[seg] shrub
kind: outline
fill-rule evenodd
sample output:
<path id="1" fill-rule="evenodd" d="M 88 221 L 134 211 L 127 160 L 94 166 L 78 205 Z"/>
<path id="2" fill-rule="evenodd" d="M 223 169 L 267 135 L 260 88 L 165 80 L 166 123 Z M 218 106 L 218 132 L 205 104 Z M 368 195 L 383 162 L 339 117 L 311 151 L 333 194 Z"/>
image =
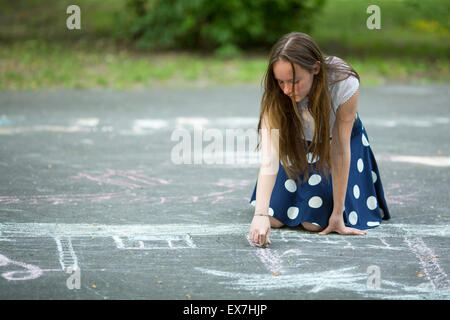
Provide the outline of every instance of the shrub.
<path id="1" fill-rule="evenodd" d="M 310 32 L 312 25 L 313 17 L 323 5 L 325 0 L 173 0 L 128 0 L 127 6 L 132 12 L 132 17 L 125 33 L 141 47 L 160 49 L 174 49 L 178 48 L 189 49 L 216 50 L 220 52 L 234 52 L 240 48 L 256 47 L 263 48 L 269 47 L 284 34 L 293 31 Z"/>

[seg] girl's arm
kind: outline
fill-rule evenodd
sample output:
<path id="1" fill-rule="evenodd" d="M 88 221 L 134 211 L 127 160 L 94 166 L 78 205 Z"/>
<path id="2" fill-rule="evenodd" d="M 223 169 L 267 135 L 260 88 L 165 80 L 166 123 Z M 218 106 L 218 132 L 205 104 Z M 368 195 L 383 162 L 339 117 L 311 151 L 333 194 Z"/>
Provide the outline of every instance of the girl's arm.
<path id="1" fill-rule="evenodd" d="M 261 134 L 261 147 L 262 163 L 259 172 L 256 193 L 256 199 L 255 214 L 263 214 L 267 216 L 255 215 L 252 221 L 250 228 L 249 237 L 252 242 L 263 245 L 266 241 L 270 244 L 270 222 L 268 214 L 271 196 L 279 168 L 278 139 L 277 130 L 269 131 L 269 128 L 267 118 L 263 119 Z"/>
<path id="2" fill-rule="evenodd" d="M 327 234 L 333 231 L 343 234 L 351 234 L 362 235 L 366 232 L 353 228 L 344 227 L 343 214 L 348 181 L 351 154 L 350 145 L 351 134 L 358 104 L 358 96 L 359 90 L 357 90 L 353 96 L 339 107 L 336 113 L 336 119 L 332 131 L 332 140 L 330 148 L 331 168 L 333 196 L 334 207 L 330 218 L 328 227 L 319 234 Z"/>
<path id="3" fill-rule="evenodd" d="M 261 151 L 262 161 L 258 176 L 258 181 L 256 193 L 256 202 L 255 213 L 268 213 L 271 195 L 276 179 L 279 167 L 278 130 L 269 130 L 268 119 L 264 116 L 260 132 L 261 140 Z"/>

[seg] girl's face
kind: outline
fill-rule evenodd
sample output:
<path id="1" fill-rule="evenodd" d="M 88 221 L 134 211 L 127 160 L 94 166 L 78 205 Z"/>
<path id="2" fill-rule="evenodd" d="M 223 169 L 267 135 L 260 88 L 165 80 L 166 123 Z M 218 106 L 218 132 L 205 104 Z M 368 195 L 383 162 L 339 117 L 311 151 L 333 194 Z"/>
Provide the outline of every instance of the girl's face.
<path id="1" fill-rule="evenodd" d="M 294 89 L 295 101 L 298 102 L 308 95 L 312 85 L 314 76 L 316 74 L 320 71 L 319 63 L 317 61 L 312 73 L 296 64 L 294 64 L 295 71 L 296 75 L 296 79 L 294 79 Z M 283 60 L 279 60 L 273 64 L 273 71 L 275 78 L 283 92 L 290 97 L 293 95 L 292 90 L 292 86 L 293 74 L 292 70 L 291 63 Z"/>

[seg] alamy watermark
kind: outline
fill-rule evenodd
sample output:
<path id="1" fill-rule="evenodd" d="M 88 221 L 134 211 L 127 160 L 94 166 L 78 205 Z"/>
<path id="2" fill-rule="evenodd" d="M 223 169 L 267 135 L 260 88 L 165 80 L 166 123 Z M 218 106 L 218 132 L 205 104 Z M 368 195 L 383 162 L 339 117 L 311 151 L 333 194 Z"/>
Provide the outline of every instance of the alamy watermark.
<path id="1" fill-rule="evenodd" d="M 367 17 L 366 24 L 367 28 L 371 30 L 376 29 L 381 29 L 381 11 L 379 6 L 377 5 L 371 5 L 367 7 L 366 12 L 366 13 L 371 14 L 368 18 Z"/>
<path id="2" fill-rule="evenodd" d="M 66 19 L 66 25 L 69 30 L 81 29 L 81 8 L 77 5 L 69 5 L 66 10 L 66 13 L 71 15 Z M 371 5 L 366 8 L 366 13 L 371 14 L 366 20 L 366 24 L 367 28 L 371 30 L 376 29 L 381 29 L 381 11 L 379 5 Z"/>
<path id="3" fill-rule="evenodd" d="M 71 274 L 67 280 L 66 281 L 66 285 L 69 290 L 78 289 L 82 288 L 81 287 L 81 272 L 79 267 L 77 266 L 71 266 L 67 268 L 66 269 L 66 273 Z"/>
<path id="4" fill-rule="evenodd" d="M 66 13 L 71 15 L 67 18 L 66 23 L 66 25 L 69 30 L 77 29 L 81 29 L 81 10 L 79 6 L 77 5 L 69 5 L 66 10 Z"/>
<path id="5" fill-rule="evenodd" d="M 380 267 L 376 265 L 372 265 L 368 266 L 366 271 L 369 276 L 366 282 L 366 287 L 369 289 L 380 289 L 381 285 L 381 274 Z"/>
<path id="6" fill-rule="evenodd" d="M 179 142 L 171 148 L 171 160 L 173 164 L 178 165 L 186 164 L 203 165 L 241 165 L 245 164 L 249 165 L 260 164 L 264 174 L 272 174 L 278 170 L 279 162 L 279 151 L 278 147 L 279 129 L 260 129 L 261 147 L 260 152 L 255 151 L 258 144 L 258 132 L 253 129 L 226 129 L 225 131 L 213 128 L 204 129 L 194 128 L 194 130 L 180 129 L 174 130 L 171 135 L 171 141 Z"/>

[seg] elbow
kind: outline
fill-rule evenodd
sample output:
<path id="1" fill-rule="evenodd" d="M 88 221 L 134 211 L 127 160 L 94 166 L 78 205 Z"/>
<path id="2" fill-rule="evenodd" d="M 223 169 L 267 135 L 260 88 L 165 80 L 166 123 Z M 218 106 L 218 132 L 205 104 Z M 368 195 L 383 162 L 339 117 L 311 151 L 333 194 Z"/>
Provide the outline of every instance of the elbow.
<path id="1" fill-rule="evenodd" d="M 274 158 L 269 158 L 265 162 L 263 158 L 263 161 L 260 167 L 260 175 L 277 175 L 279 170 L 279 160 Z"/>

